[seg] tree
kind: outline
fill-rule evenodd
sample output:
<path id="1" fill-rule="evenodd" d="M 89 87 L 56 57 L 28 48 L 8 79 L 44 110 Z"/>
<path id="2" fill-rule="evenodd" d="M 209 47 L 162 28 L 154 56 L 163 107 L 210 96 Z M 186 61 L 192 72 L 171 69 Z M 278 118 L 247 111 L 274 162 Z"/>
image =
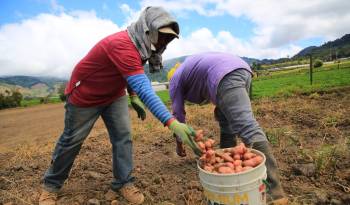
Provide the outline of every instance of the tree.
<path id="1" fill-rule="evenodd" d="M 66 99 L 66 95 L 64 94 L 65 88 L 66 87 L 65 83 L 62 83 L 59 88 L 58 91 L 59 96 L 61 100 L 61 101 L 65 101 Z"/>
<path id="2" fill-rule="evenodd" d="M 255 62 L 253 62 L 251 68 L 252 66 L 253 71 L 261 70 L 261 64 L 257 62 L 253 61 Z"/>
<path id="3" fill-rule="evenodd" d="M 17 107 L 21 105 L 21 102 L 23 98 L 23 95 L 17 90 L 11 91 L 5 90 L 5 94 L 0 93 L 0 109 L 10 108 L 13 107 Z"/>
<path id="4" fill-rule="evenodd" d="M 316 59 L 314 64 L 314 68 L 320 67 L 324 64 L 323 63 L 321 60 L 317 59 Z"/>

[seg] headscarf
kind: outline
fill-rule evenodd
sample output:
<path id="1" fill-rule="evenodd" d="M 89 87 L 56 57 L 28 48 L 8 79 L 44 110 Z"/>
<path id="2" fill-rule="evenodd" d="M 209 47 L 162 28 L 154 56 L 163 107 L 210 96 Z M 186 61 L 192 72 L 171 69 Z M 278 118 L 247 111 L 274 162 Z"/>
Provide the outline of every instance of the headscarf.
<path id="1" fill-rule="evenodd" d="M 146 7 L 142 12 L 138 20 L 127 27 L 128 34 L 134 44 L 138 50 L 142 60 L 144 62 L 148 60 L 151 68 L 152 65 L 153 69 L 158 69 L 162 67 L 161 62 L 162 57 L 161 56 L 166 47 L 160 49 L 156 51 L 152 48 L 152 44 L 155 45 L 158 41 L 158 29 L 164 27 L 168 26 L 172 28 L 179 35 L 179 26 L 175 19 L 166 11 L 161 7 Z"/>

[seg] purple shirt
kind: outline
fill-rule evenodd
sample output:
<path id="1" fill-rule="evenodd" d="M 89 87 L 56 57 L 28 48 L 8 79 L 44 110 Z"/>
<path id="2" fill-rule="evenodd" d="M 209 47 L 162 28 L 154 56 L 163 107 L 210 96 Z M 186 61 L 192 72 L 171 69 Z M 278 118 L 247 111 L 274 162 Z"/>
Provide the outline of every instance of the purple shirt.
<path id="1" fill-rule="evenodd" d="M 181 122 L 185 122 L 185 115 L 184 102 L 185 100 L 193 103 L 199 104 L 210 101 L 214 104 L 216 104 L 216 94 L 218 85 L 223 77 L 230 72 L 240 68 L 246 69 L 251 72 L 250 66 L 243 60 L 239 57 L 228 53 L 209 52 L 207 53 L 201 53 L 187 57 L 185 60 L 175 72 L 170 81 L 169 91 L 172 102 L 172 108 L 174 116 Z"/>

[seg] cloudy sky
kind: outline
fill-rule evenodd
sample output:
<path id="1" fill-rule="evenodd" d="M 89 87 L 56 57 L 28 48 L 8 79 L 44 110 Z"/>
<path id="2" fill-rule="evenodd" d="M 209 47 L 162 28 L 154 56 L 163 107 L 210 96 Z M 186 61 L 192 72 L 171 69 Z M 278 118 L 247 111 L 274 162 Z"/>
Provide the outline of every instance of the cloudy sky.
<path id="1" fill-rule="evenodd" d="M 124 29 L 132 22 L 136 20 L 141 10 L 147 6 L 162 6 L 174 15 L 180 25 L 180 38 L 173 41 L 163 55 L 165 59 L 207 51 L 220 51 L 229 52 L 242 56 L 257 58 L 276 58 L 292 56 L 305 47 L 312 45 L 320 45 L 329 40 L 333 40 L 350 32 L 350 0 L 307 0 L 176 0 L 143 0 L 139 1 L 121 0 L 0 0 L 0 75 L 17 75 L 52 76 L 68 78 L 74 66 L 89 50 L 97 41 L 108 35 Z"/>

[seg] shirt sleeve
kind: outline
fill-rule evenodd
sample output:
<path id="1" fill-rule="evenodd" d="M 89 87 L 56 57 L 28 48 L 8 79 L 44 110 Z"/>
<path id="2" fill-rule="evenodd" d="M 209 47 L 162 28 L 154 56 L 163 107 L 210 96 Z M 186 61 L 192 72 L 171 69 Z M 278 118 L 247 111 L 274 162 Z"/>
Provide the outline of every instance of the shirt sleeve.
<path id="1" fill-rule="evenodd" d="M 132 90 L 134 90 L 137 94 L 141 100 L 147 107 L 156 118 L 164 124 L 173 117 L 160 99 L 156 94 L 153 89 L 149 80 L 145 74 L 139 74 L 137 75 L 133 75 L 126 78 L 128 83 Z"/>

